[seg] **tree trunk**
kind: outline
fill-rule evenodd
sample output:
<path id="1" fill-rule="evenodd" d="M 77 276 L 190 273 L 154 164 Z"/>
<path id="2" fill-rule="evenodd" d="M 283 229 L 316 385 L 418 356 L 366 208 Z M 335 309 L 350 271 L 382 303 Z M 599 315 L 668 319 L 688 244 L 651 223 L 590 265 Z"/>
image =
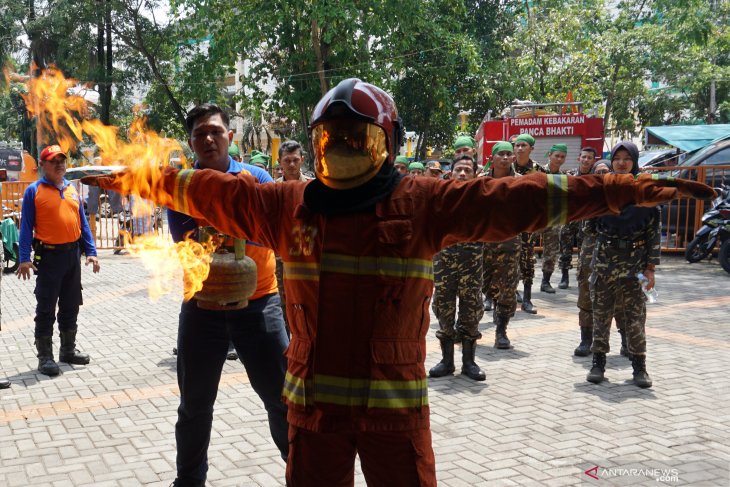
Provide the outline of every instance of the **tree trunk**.
<path id="1" fill-rule="evenodd" d="M 110 125 L 110 119 L 112 96 L 113 62 L 112 35 L 112 29 L 111 0 L 104 0 L 104 23 L 106 31 L 106 53 L 105 57 L 106 65 L 102 67 L 104 74 L 103 78 L 104 82 L 102 89 L 103 96 L 101 98 L 102 105 L 101 116 L 101 121 L 106 125 Z"/>
<path id="2" fill-rule="evenodd" d="M 326 94 L 329 89 L 325 74 L 325 70 L 321 42 L 320 30 L 316 20 L 312 20 L 311 34 L 313 46 L 316 57 L 316 68 L 320 84 L 321 93 L 322 95 Z"/>

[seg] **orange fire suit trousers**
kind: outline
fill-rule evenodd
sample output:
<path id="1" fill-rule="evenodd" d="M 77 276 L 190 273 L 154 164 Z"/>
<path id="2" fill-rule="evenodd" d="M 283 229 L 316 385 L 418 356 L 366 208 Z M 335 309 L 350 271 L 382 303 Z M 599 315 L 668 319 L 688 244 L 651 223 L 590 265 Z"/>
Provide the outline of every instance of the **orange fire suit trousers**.
<path id="1" fill-rule="evenodd" d="M 286 472 L 287 487 L 350 487 L 354 486 L 355 456 L 359 455 L 364 476 L 369 487 L 436 487 L 435 460 L 432 448 L 430 429 L 423 429 L 406 431 L 325 433 L 315 432 L 289 425 L 289 454 Z"/>

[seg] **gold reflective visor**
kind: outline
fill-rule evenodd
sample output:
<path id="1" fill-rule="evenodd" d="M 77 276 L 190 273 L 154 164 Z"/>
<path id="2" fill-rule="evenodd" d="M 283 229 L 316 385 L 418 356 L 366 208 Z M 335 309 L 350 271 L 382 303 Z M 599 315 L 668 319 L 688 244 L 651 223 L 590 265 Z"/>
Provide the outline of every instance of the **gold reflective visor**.
<path id="1" fill-rule="evenodd" d="M 378 126 L 364 121 L 348 120 L 330 120 L 317 125 L 312 130 L 312 136 L 315 153 L 315 170 L 319 179 L 326 185 L 334 189 L 350 189 L 363 184 L 375 176 L 388 156 L 385 131 Z"/>

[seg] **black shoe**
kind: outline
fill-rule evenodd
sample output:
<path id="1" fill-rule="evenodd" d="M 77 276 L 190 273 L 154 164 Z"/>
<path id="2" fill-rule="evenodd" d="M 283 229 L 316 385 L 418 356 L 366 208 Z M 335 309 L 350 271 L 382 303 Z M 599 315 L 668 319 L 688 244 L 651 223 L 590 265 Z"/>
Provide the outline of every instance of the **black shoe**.
<path id="1" fill-rule="evenodd" d="M 645 361 L 645 356 L 634 355 L 632 356 L 633 378 L 634 382 L 638 387 L 643 388 L 647 388 L 652 387 L 652 381 L 646 370 Z"/>
<path id="2" fill-rule="evenodd" d="M 574 351 L 575 356 L 585 357 L 591 354 L 590 348 L 592 344 L 593 331 L 591 327 L 580 327 L 581 333 L 581 341 L 578 347 Z"/>
<path id="3" fill-rule="evenodd" d="M 506 329 L 510 319 L 498 315 L 494 315 L 494 321 L 496 326 L 495 335 L 495 339 L 494 348 L 501 349 L 511 349 L 511 343 L 506 333 Z"/>
<path id="4" fill-rule="evenodd" d="M 77 330 L 75 329 L 64 332 L 60 332 L 60 336 L 61 344 L 59 354 L 59 361 L 76 365 L 87 365 L 90 361 L 90 355 L 79 352 L 75 347 Z"/>
<path id="5" fill-rule="evenodd" d="M 429 371 L 429 376 L 436 378 L 453 374 L 455 370 L 454 359 L 454 341 L 449 339 L 440 339 L 440 343 L 443 357 L 441 361 Z"/>
<path id="6" fill-rule="evenodd" d="M 537 314 L 537 311 L 531 301 L 531 286 L 525 285 L 524 288 L 523 298 L 521 308 L 524 311 L 530 314 Z"/>
<path id="7" fill-rule="evenodd" d="M 549 280 L 552 274 L 551 272 L 546 272 L 543 276 L 540 289 L 542 293 L 543 292 L 551 294 L 555 294 L 556 292 L 554 288 L 550 284 Z"/>
<path id="8" fill-rule="evenodd" d="M 476 381 L 484 381 L 486 378 L 485 374 L 475 362 L 476 339 L 464 339 L 462 342 L 462 361 L 463 363 L 461 373 Z"/>
<path id="9" fill-rule="evenodd" d="M 5 389 L 10 387 L 11 386 L 11 382 L 9 380 L 5 379 L 0 379 L 0 389 Z"/>
<path id="10" fill-rule="evenodd" d="M 517 303 L 522 303 L 523 301 L 523 297 L 519 291 L 517 289 L 515 292 L 515 295 Z"/>
<path id="11" fill-rule="evenodd" d="M 177 347 L 173 347 L 172 352 L 172 354 L 176 356 L 178 353 L 178 349 Z"/>
<path id="12" fill-rule="evenodd" d="M 205 487 L 205 481 L 197 481 L 193 480 L 183 481 L 179 479 L 176 478 L 170 486 L 171 487 Z"/>
<path id="13" fill-rule="evenodd" d="M 561 289 L 567 289 L 569 286 L 569 272 L 567 269 L 563 270 L 562 271 L 562 277 L 560 282 L 558 286 L 560 290 Z"/>
<path id="14" fill-rule="evenodd" d="M 493 307 L 493 300 L 488 296 L 486 296 L 484 300 L 484 310 L 487 311 L 491 311 Z"/>
<path id="15" fill-rule="evenodd" d="M 229 349 L 229 352 L 227 354 L 227 360 L 238 360 L 238 355 L 236 351 L 235 350 L 231 351 Z"/>
<path id="16" fill-rule="evenodd" d="M 52 337 L 36 337 L 35 342 L 37 350 L 37 356 L 39 360 L 38 365 L 38 370 L 41 374 L 51 376 L 57 376 L 60 371 L 58 365 L 55 361 L 53 356 L 52 341 Z"/>
<path id="17" fill-rule="evenodd" d="M 597 352 L 593 354 L 593 362 L 592 367 L 588 375 L 586 381 L 597 384 L 602 382 L 604 378 L 606 359 L 606 353 Z"/>

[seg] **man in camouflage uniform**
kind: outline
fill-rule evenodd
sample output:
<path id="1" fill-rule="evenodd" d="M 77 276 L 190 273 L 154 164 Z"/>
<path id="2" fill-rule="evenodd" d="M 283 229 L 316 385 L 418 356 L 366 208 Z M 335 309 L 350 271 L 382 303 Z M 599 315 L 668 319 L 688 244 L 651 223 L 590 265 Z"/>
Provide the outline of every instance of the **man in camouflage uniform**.
<path id="1" fill-rule="evenodd" d="M 439 330 L 435 333 L 440 342 L 443 356 L 442 360 L 428 372 L 431 377 L 440 377 L 451 374 L 455 371 L 454 358 L 454 341 L 462 341 L 462 373 L 474 380 L 482 381 L 486 378 L 484 373 L 475 362 L 475 354 L 476 342 L 481 336 L 478 325 L 484 313 L 481 300 L 483 243 L 458 243 L 442 250 L 434 256 L 434 280 L 435 288 L 432 307 L 439 323 Z M 452 164 L 452 177 L 460 182 L 476 178 L 477 164 L 470 155 L 460 155 Z M 459 306 L 458 323 L 456 319 L 457 296 Z"/>
<path id="2" fill-rule="evenodd" d="M 493 320 L 496 326 L 494 347 L 500 349 L 510 349 L 511 345 L 506 333 L 507 326 L 516 309 L 516 289 L 519 282 L 519 253 L 521 245 L 521 239 L 519 235 L 508 240 L 497 243 L 484 243 L 484 281 L 488 284 L 484 292 L 494 304 Z M 511 163 L 513 159 L 513 148 L 509 142 L 499 142 L 492 148 L 492 164 L 487 175 L 494 178 L 509 177 L 518 177 Z"/>
<path id="3" fill-rule="evenodd" d="M 581 340 L 573 355 L 584 357 L 590 355 L 593 336 L 593 309 L 590 292 L 589 280 L 592 270 L 592 260 L 595 247 L 596 233 L 594 228 L 595 222 L 581 221 L 580 236 L 580 245 L 577 269 L 578 293 L 577 306 L 579 310 L 578 321 L 581 334 Z M 626 346 L 626 336 L 624 332 L 624 325 L 625 321 L 622 302 L 618 299 L 613 309 L 617 328 L 621 337 L 621 348 L 620 355 L 628 357 L 629 355 Z M 594 174 L 604 174 L 609 172 L 608 165 L 602 166 L 596 162 L 589 173 Z"/>
<path id="4" fill-rule="evenodd" d="M 632 362 L 634 383 L 643 388 L 651 387 L 652 382 L 646 370 L 646 341 L 645 332 L 646 310 L 645 297 L 636 274 L 643 273 L 648 280 L 647 288 L 652 289 L 655 282 L 654 269 L 659 264 L 660 246 L 660 217 L 658 208 L 628 206 L 617 216 L 611 215 L 592 219 L 596 234 L 596 246 L 592 263 L 593 269 L 590 279 L 590 287 L 593 310 L 593 365 L 587 377 L 588 382 L 601 383 L 604 379 L 606 356 L 610 349 L 609 342 L 610 320 L 617 303 L 622 304 L 624 323 L 628 349 Z M 616 145 L 612 150 L 611 159 L 613 171 L 618 174 L 638 174 L 638 149 L 635 144 L 625 141 Z"/>
<path id="5" fill-rule="evenodd" d="M 561 226 L 557 225 L 546 229 L 542 232 L 543 262 L 542 266 L 543 276 L 541 286 L 541 292 L 554 294 L 555 290 L 550 283 L 550 278 L 554 271 L 556 262 L 560 251 L 560 238 Z M 551 174 L 564 174 L 560 167 L 565 163 L 567 152 L 567 145 L 563 144 L 555 144 L 550 149 L 548 153 L 549 162 L 544 167 L 546 173 Z"/>
<path id="6" fill-rule="evenodd" d="M 520 275 L 524 285 L 522 298 L 517 300 L 522 302 L 521 309 L 527 313 L 536 314 L 537 312 L 531 301 L 531 292 L 535 271 L 535 262 L 534 249 L 538 234 L 531 234 L 524 231 L 521 235 L 521 244 L 519 261 Z M 531 159 L 530 155 L 534 148 L 535 140 L 530 134 L 520 134 L 514 141 L 514 148 L 515 162 L 514 167 L 517 174 L 523 175 L 535 172 L 545 172 L 544 168 Z"/>
<path id="7" fill-rule="evenodd" d="M 561 228 L 560 235 L 560 257 L 559 262 L 562 275 L 561 280 L 558 286 L 561 290 L 569 288 L 569 271 L 572 267 L 572 262 L 573 242 L 576 241 L 578 250 L 580 249 L 582 239 L 581 222 L 577 221 L 567 223 Z M 576 176 L 586 175 L 590 174 L 596 159 L 596 152 L 594 148 L 590 147 L 584 147 L 581 151 L 578 160 L 579 164 L 577 168 L 567 171 L 567 175 Z"/>

